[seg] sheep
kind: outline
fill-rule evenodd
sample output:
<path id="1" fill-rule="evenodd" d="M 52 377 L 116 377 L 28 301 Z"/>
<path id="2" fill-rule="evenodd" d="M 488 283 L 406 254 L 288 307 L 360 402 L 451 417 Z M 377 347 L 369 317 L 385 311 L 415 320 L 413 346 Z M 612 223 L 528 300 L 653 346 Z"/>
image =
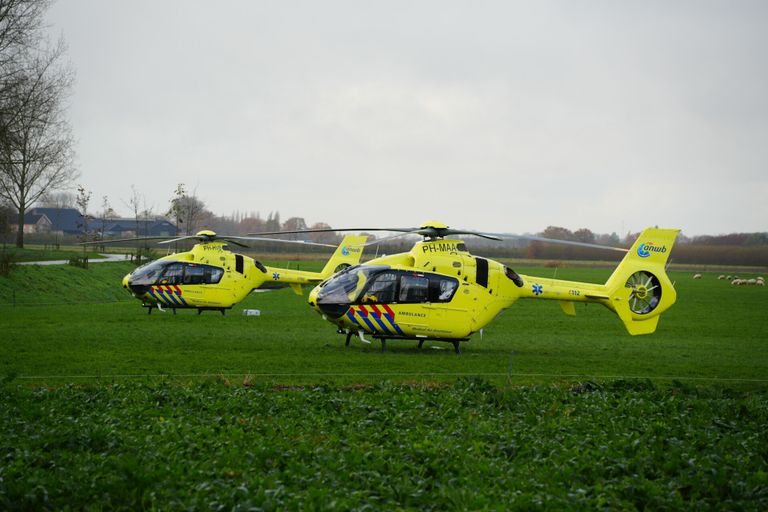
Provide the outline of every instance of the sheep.
<path id="1" fill-rule="evenodd" d="M 730 281 L 734 278 L 730 275 L 729 275 L 725 278 Z"/>
<path id="2" fill-rule="evenodd" d="M 694 274 L 693 279 L 701 279 L 702 277 L 702 275 L 700 274 Z"/>
<path id="3" fill-rule="evenodd" d="M 727 277 L 724 275 L 719 275 L 717 279 L 719 280 L 723 280 Z"/>
<path id="4" fill-rule="evenodd" d="M 733 279 L 730 284 L 739 286 L 746 285 L 750 285 L 765 286 L 765 283 L 763 279 L 758 278 L 756 279 Z"/>

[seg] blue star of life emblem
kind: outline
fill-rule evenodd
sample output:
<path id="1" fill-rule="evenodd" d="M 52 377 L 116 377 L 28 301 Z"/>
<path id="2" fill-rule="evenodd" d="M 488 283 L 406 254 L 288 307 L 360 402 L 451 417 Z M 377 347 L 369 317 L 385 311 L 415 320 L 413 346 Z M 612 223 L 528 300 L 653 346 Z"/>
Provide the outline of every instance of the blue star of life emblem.
<path id="1" fill-rule="evenodd" d="M 276 272 L 272 274 L 272 276 L 274 280 L 278 280 L 280 278 L 280 274 Z"/>
<path id="2" fill-rule="evenodd" d="M 543 289 L 542 285 L 538 284 L 534 284 L 533 287 L 533 293 L 537 296 L 543 293 Z"/>

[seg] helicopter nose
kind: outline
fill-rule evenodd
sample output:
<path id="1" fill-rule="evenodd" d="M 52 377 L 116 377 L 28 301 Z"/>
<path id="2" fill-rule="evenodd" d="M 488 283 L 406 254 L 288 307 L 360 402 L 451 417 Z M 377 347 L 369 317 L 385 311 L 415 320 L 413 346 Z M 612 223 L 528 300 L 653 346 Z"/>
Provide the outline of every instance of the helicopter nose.
<path id="1" fill-rule="evenodd" d="M 149 287 L 145 285 L 136 285 L 131 282 L 131 274 L 128 274 L 123 278 L 122 283 L 123 287 L 129 292 L 133 295 L 138 298 L 142 298 L 148 291 Z"/>
<path id="2" fill-rule="evenodd" d="M 309 306 L 318 311 L 317 302 L 318 287 L 316 287 L 310 292 L 309 296 L 308 301 Z"/>

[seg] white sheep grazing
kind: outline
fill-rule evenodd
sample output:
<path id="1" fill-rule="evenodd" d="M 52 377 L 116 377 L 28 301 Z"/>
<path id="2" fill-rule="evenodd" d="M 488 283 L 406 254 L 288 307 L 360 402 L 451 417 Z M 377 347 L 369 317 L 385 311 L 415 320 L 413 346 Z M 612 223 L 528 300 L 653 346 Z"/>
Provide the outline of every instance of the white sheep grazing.
<path id="1" fill-rule="evenodd" d="M 719 275 L 717 279 L 719 280 L 723 280 L 727 277 L 724 275 Z"/>
<path id="2" fill-rule="evenodd" d="M 747 284 L 752 285 L 756 285 L 757 281 L 756 279 L 749 279 L 748 281 L 747 279 Z"/>
<path id="3" fill-rule="evenodd" d="M 765 282 L 762 280 L 758 280 L 760 279 L 756 280 L 756 285 L 761 286 L 765 286 Z"/>
<path id="4" fill-rule="evenodd" d="M 733 279 L 731 282 L 732 285 L 737 285 L 737 286 L 742 284 L 742 280 L 740 279 Z"/>
<path id="5" fill-rule="evenodd" d="M 702 275 L 700 274 L 695 274 L 693 277 L 693 279 L 701 279 L 702 277 Z"/>
<path id="6" fill-rule="evenodd" d="M 725 278 L 730 281 L 734 278 L 730 275 L 729 275 Z"/>

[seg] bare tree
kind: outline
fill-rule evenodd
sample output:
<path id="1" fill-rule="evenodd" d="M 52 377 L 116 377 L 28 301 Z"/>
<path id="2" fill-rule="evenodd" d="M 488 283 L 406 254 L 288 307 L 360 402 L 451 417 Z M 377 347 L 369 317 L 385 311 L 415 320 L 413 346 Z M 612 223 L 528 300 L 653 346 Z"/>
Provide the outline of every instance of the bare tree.
<path id="1" fill-rule="evenodd" d="M 80 221 L 78 223 L 78 227 L 80 227 L 82 232 L 81 239 L 82 242 L 89 242 L 90 230 L 89 221 L 91 218 L 87 211 L 92 194 L 92 192 L 88 190 L 82 185 L 78 185 L 77 190 L 78 191 L 76 199 L 76 203 L 81 215 Z"/>
<path id="2" fill-rule="evenodd" d="M 304 230 L 308 229 L 304 218 L 298 217 L 291 217 L 282 224 L 281 229 L 284 231 L 293 231 Z M 306 239 L 307 237 L 301 234 L 293 234 L 291 235 L 287 235 L 283 238 L 285 238 L 293 240 Z"/>
<path id="3" fill-rule="evenodd" d="M 0 0 L 0 81 L 4 85 L 12 81 L 19 68 L 23 67 L 25 60 L 25 51 L 29 48 L 34 48 L 39 46 L 43 26 L 44 16 L 51 4 L 50 0 Z"/>
<path id="4" fill-rule="evenodd" d="M 18 212 L 16 246 L 24 247 L 24 218 L 27 208 L 37 201 L 47 192 L 69 186 L 75 178 L 73 143 L 70 126 L 64 114 L 65 102 L 70 93 L 73 81 L 72 69 L 63 62 L 65 47 L 63 41 L 49 48 L 42 35 L 42 17 L 49 5 L 48 0 L 0 0 L 0 114 L 0 196 L 8 201 Z"/>
<path id="5" fill-rule="evenodd" d="M 210 220 L 212 216 L 205 208 L 205 203 L 196 196 L 196 191 L 190 195 L 186 192 L 184 183 L 179 183 L 170 202 L 170 208 L 166 214 L 176 221 L 177 230 L 180 231 L 183 225 L 185 234 L 190 235 L 196 230 L 199 223 L 204 219 Z"/>
<path id="6" fill-rule="evenodd" d="M 134 185 L 131 185 L 131 195 L 127 201 L 123 201 L 130 209 L 133 213 L 135 222 L 135 231 L 134 236 L 139 238 L 140 234 L 139 228 L 141 216 L 141 210 L 142 204 L 146 202 L 143 197 L 136 189 Z"/>
<path id="7" fill-rule="evenodd" d="M 114 211 L 111 206 L 108 198 L 105 194 L 102 198 L 101 210 L 99 216 L 100 225 L 98 231 L 98 236 L 99 240 L 104 240 L 105 233 L 105 229 L 107 221 L 110 217 L 114 217 Z"/>
<path id="8" fill-rule="evenodd" d="M 2 236 L 2 244 L 4 248 L 5 246 L 11 230 L 11 226 L 15 221 L 15 210 L 11 206 L 4 203 L 4 201 L 0 200 L 0 236 Z"/>
<path id="9" fill-rule="evenodd" d="M 61 209 L 66 208 L 75 208 L 75 195 L 69 192 L 49 192 L 42 195 L 37 204 L 42 207 Z"/>

